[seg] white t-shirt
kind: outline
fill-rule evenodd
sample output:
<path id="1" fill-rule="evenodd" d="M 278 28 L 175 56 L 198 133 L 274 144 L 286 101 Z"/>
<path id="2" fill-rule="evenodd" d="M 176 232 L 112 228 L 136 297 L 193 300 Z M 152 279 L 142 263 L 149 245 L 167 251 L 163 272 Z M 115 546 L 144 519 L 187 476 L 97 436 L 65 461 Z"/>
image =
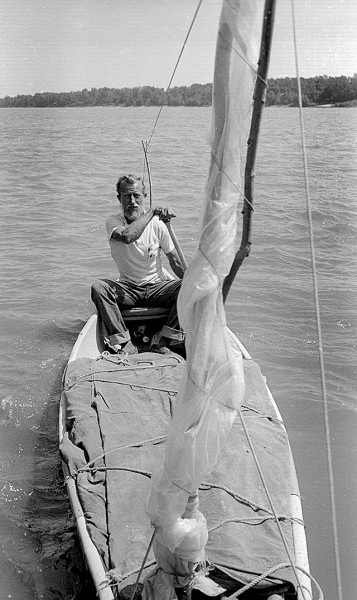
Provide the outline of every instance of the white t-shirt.
<path id="1" fill-rule="evenodd" d="M 156 216 L 148 224 L 139 238 L 130 244 L 126 244 L 112 238 L 112 234 L 115 229 L 127 226 L 124 215 L 120 213 L 115 215 L 111 215 L 106 221 L 106 227 L 112 256 L 117 266 L 121 281 L 126 281 L 138 284 L 154 283 L 167 280 L 173 280 L 172 275 L 163 268 L 161 260 L 161 255 L 160 248 L 167 254 L 175 248 L 165 224 Z"/>

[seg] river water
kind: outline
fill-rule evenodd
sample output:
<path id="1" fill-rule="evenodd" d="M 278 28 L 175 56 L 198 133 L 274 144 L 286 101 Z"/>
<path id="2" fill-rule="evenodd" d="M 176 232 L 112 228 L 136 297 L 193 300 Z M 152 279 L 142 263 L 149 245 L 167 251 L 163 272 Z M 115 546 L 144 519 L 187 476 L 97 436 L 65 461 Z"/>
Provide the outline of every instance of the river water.
<path id="1" fill-rule="evenodd" d="M 0 114 L 1 217 L 0 254 L 1 347 L 0 444 L 1 468 L 0 491 L 0 597 L 16 600 L 89 599 L 70 510 L 62 479 L 57 442 L 57 415 L 62 372 L 76 337 L 93 310 L 88 294 L 92 280 L 116 274 L 105 236 L 104 221 L 116 208 L 115 182 L 118 174 L 143 171 L 141 141 L 149 138 L 158 111 L 154 108 L 131 108 L 99 107 L 59 109 L 1 109 Z M 246 260 L 231 291 L 227 306 L 228 324 L 260 364 L 286 423 L 293 450 L 302 496 L 312 573 L 322 586 L 326 600 L 337 598 L 323 409 L 303 167 L 297 109 L 273 108 L 265 110 L 257 168 L 253 244 L 250 258 Z M 356 318 L 357 282 L 357 160 L 357 109 L 304 109 L 309 178 L 314 232 L 336 502 L 338 536 L 344 600 L 357 598 L 357 535 L 356 512 L 357 482 Z M 176 208 L 175 231 L 189 260 L 196 246 L 200 205 L 210 154 L 206 143 L 210 108 L 170 108 L 163 111 L 149 150 L 155 202 Z"/>

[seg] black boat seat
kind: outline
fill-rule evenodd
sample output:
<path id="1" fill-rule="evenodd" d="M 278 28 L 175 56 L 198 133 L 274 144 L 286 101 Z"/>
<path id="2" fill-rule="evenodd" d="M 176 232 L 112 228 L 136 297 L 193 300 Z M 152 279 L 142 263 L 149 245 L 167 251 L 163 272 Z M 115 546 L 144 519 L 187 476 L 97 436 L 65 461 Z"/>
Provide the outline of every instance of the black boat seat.
<path id="1" fill-rule="evenodd" d="M 143 321 L 158 319 L 163 319 L 169 315 L 170 309 L 166 307 L 161 308 L 153 307 L 137 307 L 129 309 L 121 310 L 121 313 L 125 321 Z"/>

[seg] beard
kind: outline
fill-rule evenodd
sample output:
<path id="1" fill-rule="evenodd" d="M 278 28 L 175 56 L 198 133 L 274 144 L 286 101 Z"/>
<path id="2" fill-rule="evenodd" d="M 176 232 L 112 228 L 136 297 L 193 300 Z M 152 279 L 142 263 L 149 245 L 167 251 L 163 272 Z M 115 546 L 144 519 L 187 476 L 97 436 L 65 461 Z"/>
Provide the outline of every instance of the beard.
<path id="1" fill-rule="evenodd" d="M 127 221 L 131 222 L 135 220 L 141 216 L 141 212 L 140 207 L 129 207 L 124 211 L 124 215 Z"/>

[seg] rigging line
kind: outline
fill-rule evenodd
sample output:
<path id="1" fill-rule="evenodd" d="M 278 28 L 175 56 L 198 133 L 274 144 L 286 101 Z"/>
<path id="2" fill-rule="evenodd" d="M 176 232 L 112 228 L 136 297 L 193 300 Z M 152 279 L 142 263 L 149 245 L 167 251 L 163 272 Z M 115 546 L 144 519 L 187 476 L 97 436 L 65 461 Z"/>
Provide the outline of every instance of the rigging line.
<path id="1" fill-rule="evenodd" d="M 148 142 L 147 143 L 147 150 L 150 144 L 156 127 L 161 114 L 162 109 L 172 82 L 183 53 L 190 34 L 197 16 L 202 4 L 203 0 L 199 0 L 197 7 L 184 41 L 175 66 L 170 80 L 164 95 L 155 123 Z"/>
<path id="2" fill-rule="evenodd" d="M 155 536 L 158 529 L 154 529 L 147 549 L 144 558 L 136 580 L 134 588 L 131 596 L 131 600 L 134 600 L 139 583 L 141 575 L 143 571 L 149 554 L 154 541 Z"/>
<path id="3" fill-rule="evenodd" d="M 247 203 L 250 207 L 253 212 L 255 212 L 253 205 L 250 201 L 244 194 L 243 192 L 232 179 L 225 170 L 221 167 L 212 151 L 211 151 L 210 155 L 212 160 L 217 167 L 220 173 L 224 175 L 234 188 L 239 196 L 243 196 L 243 203 Z M 239 154 L 242 155 L 246 150 L 244 147 Z"/>
<path id="4" fill-rule="evenodd" d="M 312 272 L 314 293 L 316 321 L 318 337 L 318 344 L 320 367 L 321 387 L 323 402 L 323 407 L 325 430 L 330 494 L 335 561 L 337 584 L 338 599 L 343 600 L 342 587 L 341 564 L 338 538 L 334 479 L 332 461 L 332 456 L 327 394 L 322 337 L 322 333 L 316 263 L 310 194 L 304 124 L 302 110 L 302 96 L 298 62 L 294 2 L 295 1 L 291 0 L 295 62 L 299 104 L 299 114 L 302 145 L 306 196 L 310 243 Z"/>
<path id="5" fill-rule="evenodd" d="M 240 408 L 239 407 L 238 411 L 244 432 L 260 477 L 262 483 L 269 503 L 282 541 L 292 569 L 295 576 L 298 588 L 300 588 L 303 600 L 306 600 L 306 595 L 305 597 L 304 591 L 299 579 L 294 561 L 290 551 L 283 531 L 282 530 L 278 515 L 275 509 L 268 487 L 253 444 L 246 425 Z"/>

